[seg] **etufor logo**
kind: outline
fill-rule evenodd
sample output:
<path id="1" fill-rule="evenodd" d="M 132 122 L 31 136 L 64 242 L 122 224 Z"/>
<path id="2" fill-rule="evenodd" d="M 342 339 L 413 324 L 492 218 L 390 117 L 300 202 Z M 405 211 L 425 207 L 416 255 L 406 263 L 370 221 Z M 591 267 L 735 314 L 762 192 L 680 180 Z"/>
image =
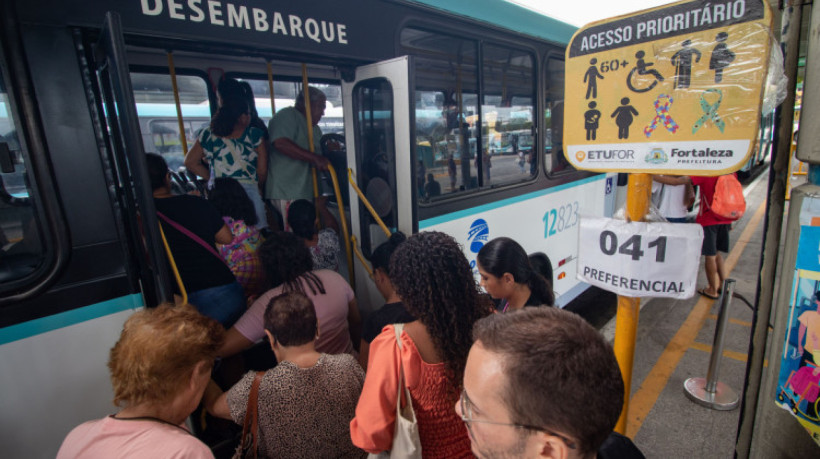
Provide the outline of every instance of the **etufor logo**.
<path id="1" fill-rule="evenodd" d="M 576 154 L 576 158 L 579 162 L 583 162 L 586 156 L 586 153 L 583 151 L 577 151 Z"/>
<path id="2" fill-rule="evenodd" d="M 478 253 L 484 245 L 489 240 L 489 227 L 487 223 L 484 219 L 476 219 L 471 225 L 468 234 L 468 238 L 467 238 L 471 252 Z"/>

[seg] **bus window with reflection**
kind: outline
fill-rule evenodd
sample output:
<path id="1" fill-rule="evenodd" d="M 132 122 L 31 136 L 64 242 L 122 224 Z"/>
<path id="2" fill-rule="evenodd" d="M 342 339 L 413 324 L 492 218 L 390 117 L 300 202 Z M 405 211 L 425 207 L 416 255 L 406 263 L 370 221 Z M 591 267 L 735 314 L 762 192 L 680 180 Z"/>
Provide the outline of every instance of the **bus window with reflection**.
<path id="1" fill-rule="evenodd" d="M 564 59 L 551 57 L 547 61 L 547 66 L 545 74 L 545 123 L 546 127 L 545 138 L 545 166 L 547 171 L 552 174 L 576 170 L 573 166 L 569 164 L 564 155 L 563 143 L 564 83 Z"/>
<path id="2" fill-rule="evenodd" d="M 185 151 L 182 144 L 171 78 L 169 74 L 158 74 L 130 72 L 144 148 L 146 152 L 153 152 L 163 155 L 171 170 L 178 171 L 183 168 Z M 208 126 L 211 117 L 210 104 L 206 81 L 199 76 L 177 75 L 177 85 L 183 121 L 184 133 L 188 150 L 192 147 L 202 129 Z"/>
<path id="3" fill-rule="evenodd" d="M 21 279 L 37 270 L 44 261 L 45 257 L 41 229 L 32 195 L 32 177 L 28 172 L 22 145 L 12 113 L 11 106 L 2 75 L 0 73 L 0 283 L 6 283 Z"/>
<path id="4" fill-rule="evenodd" d="M 416 189 L 419 202 L 429 202 L 441 196 L 478 188 L 480 184 L 476 164 L 480 127 L 478 121 L 478 90 L 477 45 L 475 41 L 458 38 L 414 28 L 404 28 L 401 33 L 403 52 L 414 55 L 416 84 L 415 92 L 416 144 Z"/>
<path id="5" fill-rule="evenodd" d="M 535 113 L 534 103 L 535 81 L 533 74 L 533 57 L 530 53 L 494 45 L 486 45 L 483 49 L 483 76 L 484 86 L 482 107 L 482 155 L 476 162 L 481 172 L 481 185 L 485 187 L 516 183 L 528 180 L 537 174 L 538 161 L 535 155 L 533 138 Z"/>

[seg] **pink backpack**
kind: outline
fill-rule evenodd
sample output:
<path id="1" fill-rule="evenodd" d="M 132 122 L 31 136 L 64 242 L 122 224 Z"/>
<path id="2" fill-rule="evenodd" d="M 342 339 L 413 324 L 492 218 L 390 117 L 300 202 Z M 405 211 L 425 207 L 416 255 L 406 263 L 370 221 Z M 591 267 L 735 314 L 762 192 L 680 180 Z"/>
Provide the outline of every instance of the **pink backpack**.
<path id="1" fill-rule="evenodd" d="M 729 174 L 718 177 L 715 188 L 715 192 L 711 203 L 707 203 L 707 208 L 720 217 L 727 220 L 738 220 L 745 214 L 746 204 L 742 186 L 734 174 Z"/>

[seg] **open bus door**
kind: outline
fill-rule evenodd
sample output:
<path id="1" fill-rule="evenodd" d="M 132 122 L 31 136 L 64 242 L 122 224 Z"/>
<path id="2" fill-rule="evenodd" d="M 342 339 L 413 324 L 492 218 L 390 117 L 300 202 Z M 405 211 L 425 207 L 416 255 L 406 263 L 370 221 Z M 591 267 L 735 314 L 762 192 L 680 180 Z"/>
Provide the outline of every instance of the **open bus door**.
<path id="1" fill-rule="evenodd" d="M 120 19 L 117 13 L 107 12 L 95 51 L 93 65 L 100 96 L 100 112 L 103 116 L 101 122 L 107 157 L 116 194 L 116 212 L 123 223 L 130 267 L 128 271 L 134 285 L 141 287 L 147 306 L 171 300 L 169 276 L 164 259 L 150 182 L 148 175 L 135 101 L 126 58 Z"/>
<path id="2" fill-rule="evenodd" d="M 414 184 L 416 170 L 412 162 L 411 128 L 413 121 L 411 106 L 410 70 L 412 57 L 404 56 L 356 68 L 354 81 L 342 83 L 344 104 L 345 134 L 348 162 L 355 175 L 355 183 L 384 223 L 392 231 L 400 230 L 408 235 L 414 231 Z M 358 237 L 362 253 L 368 258 L 374 249 L 388 238 L 357 194 L 351 191 L 350 211 L 353 234 Z M 361 264 L 356 264 L 357 294 L 366 313 L 375 305 L 380 305 L 384 301 L 371 283 L 367 281 L 368 274 Z"/>

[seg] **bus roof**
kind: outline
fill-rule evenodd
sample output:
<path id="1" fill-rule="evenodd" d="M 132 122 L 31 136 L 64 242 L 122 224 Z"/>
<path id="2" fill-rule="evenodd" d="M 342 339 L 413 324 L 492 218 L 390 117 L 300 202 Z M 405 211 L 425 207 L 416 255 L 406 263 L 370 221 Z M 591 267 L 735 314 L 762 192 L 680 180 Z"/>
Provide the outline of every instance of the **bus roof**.
<path id="1" fill-rule="evenodd" d="M 410 0 L 413 2 L 422 4 L 458 15 L 463 16 L 543 39 L 558 43 L 567 44 L 578 28 L 574 26 L 543 15 L 537 12 L 503 0 L 472 0 L 468 2 L 461 0 Z"/>

